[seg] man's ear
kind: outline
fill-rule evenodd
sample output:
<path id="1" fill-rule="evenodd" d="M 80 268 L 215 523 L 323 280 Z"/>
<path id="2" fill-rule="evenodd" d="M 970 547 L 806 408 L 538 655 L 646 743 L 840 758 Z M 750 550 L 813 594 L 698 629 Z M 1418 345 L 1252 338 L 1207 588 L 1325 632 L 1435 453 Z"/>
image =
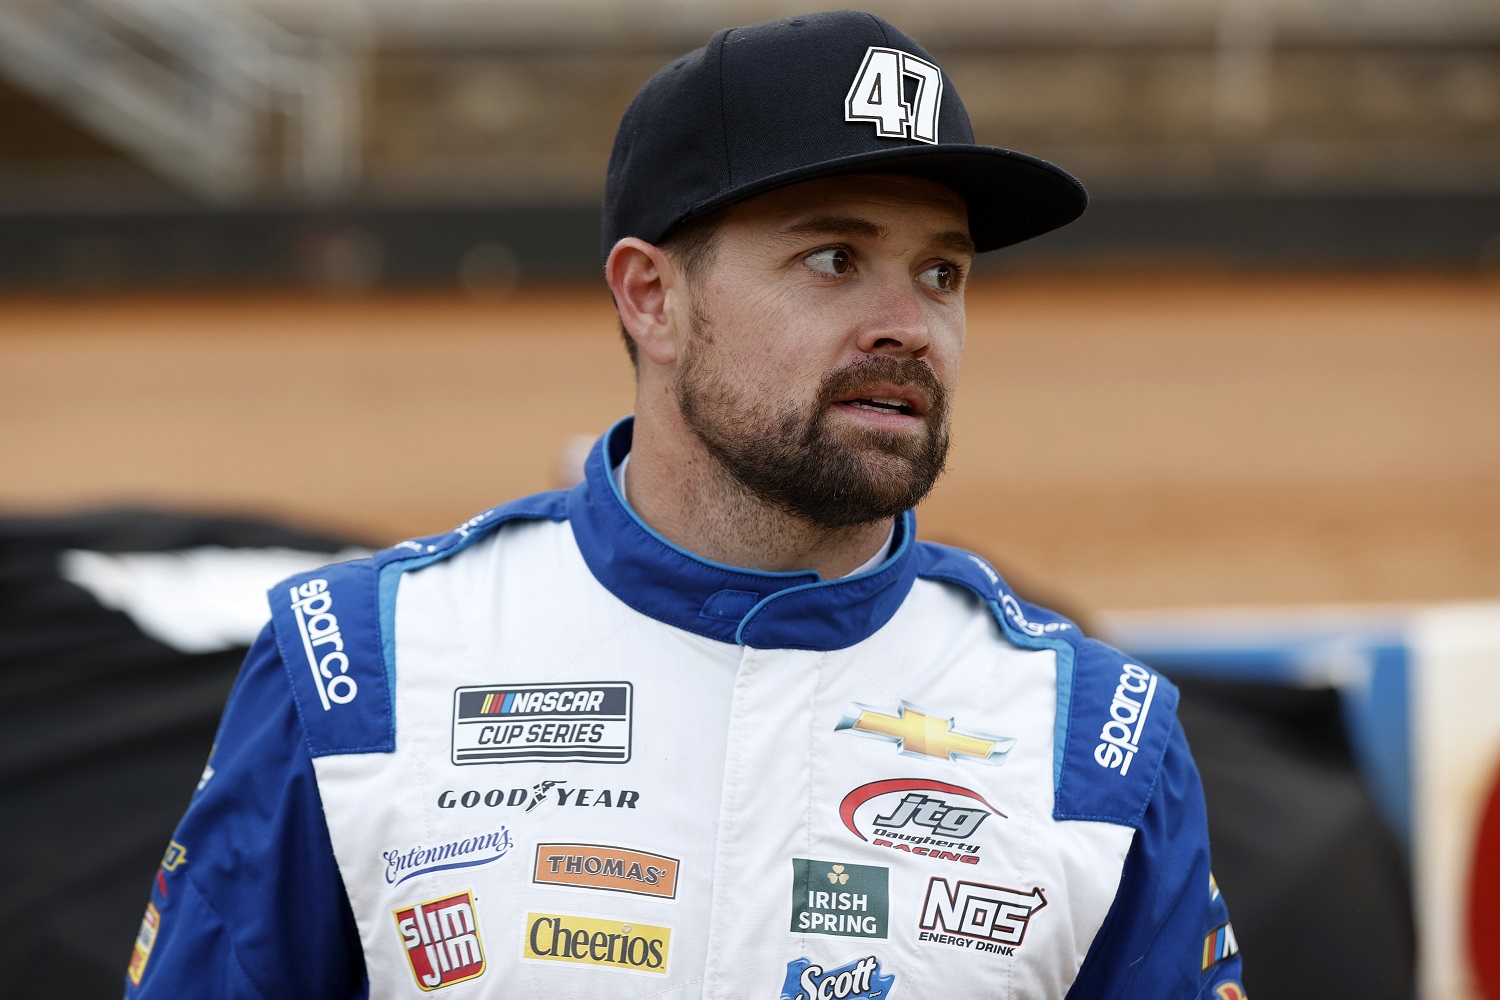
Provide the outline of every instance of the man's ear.
<path id="1" fill-rule="evenodd" d="M 663 249 L 634 237 L 619 240 L 611 252 L 605 265 L 605 276 L 618 310 L 622 324 L 642 355 L 658 365 L 671 365 L 677 358 L 677 331 L 673 313 L 674 300 L 686 291 L 682 284 L 683 276 Z"/>

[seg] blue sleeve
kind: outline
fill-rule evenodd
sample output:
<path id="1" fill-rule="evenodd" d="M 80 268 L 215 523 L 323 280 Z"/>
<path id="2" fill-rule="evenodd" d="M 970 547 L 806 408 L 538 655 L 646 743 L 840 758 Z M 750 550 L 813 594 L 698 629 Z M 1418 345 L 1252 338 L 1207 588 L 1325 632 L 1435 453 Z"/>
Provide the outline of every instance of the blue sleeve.
<path id="1" fill-rule="evenodd" d="M 1244 1000 L 1239 953 L 1226 908 L 1211 875 L 1205 806 L 1200 781 L 1181 726 L 1175 722 L 1156 779 L 1156 783 L 1129 851 L 1117 895 L 1068 995 L 1069 1000 L 1105 1000 L 1148 997 L 1157 1000 Z"/>
<path id="2" fill-rule="evenodd" d="M 311 762 L 276 643 L 267 628 L 251 648 L 230 697 L 204 777 L 172 839 L 157 875 L 126 977 L 126 1000 L 213 998 L 220 1000 L 292 1000 L 303 997 L 336 1000 L 368 996 L 359 938 L 336 865 Z"/>

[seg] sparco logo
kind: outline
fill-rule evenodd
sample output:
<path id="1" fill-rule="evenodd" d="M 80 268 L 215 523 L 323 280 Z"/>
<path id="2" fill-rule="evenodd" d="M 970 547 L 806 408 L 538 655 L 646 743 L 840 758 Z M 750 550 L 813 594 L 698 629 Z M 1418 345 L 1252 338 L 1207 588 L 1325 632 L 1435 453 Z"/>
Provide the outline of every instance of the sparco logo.
<path id="1" fill-rule="evenodd" d="M 1143 667 L 1128 662 L 1124 664 L 1110 708 L 1110 717 L 1101 730 L 1099 743 L 1094 752 L 1095 762 L 1108 769 L 1118 769 L 1121 775 L 1127 774 L 1134 757 L 1139 750 L 1140 737 L 1147 719 L 1157 687 L 1157 676 Z"/>
<path id="2" fill-rule="evenodd" d="M 524 812 L 530 812 L 545 803 L 554 807 L 609 808 L 636 808 L 641 792 L 634 790 L 617 789 L 567 788 L 562 780 L 548 780 L 533 785 L 530 789 L 523 787 L 457 790 L 444 790 L 438 795 L 437 806 L 444 809 L 465 808 L 515 808 L 524 806 Z"/>
<path id="3" fill-rule="evenodd" d="M 1012 889 L 958 880 L 951 887 L 945 878 L 936 876 L 930 879 L 919 923 L 919 941 L 934 943 L 1006 955 L 1013 955 L 1014 948 L 1021 944 L 1031 916 L 1046 905 L 1046 898 L 1039 887 L 1026 894 Z"/>
<path id="4" fill-rule="evenodd" d="M 358 690 L 355 680 L 347 675 L 349 661 L 337 619 L 332 612 L 332 596 L 328 593 L 326 579 L 315 579 L 289 589 L 291 604 L 308 663 L 323 709 L 330 710 L 331 703 L 346 704 L 355 699 Z"/>
<path id="5" fill-rule="evenodd" d="M 964 787 L 928 779 L 888 779 L 859 786 L 846 795 L 840 806 L 840 817 L 845 827 L 861 839 L 879 846 L 940 860 L 976 865 L 980 860 L 980 845 L 968 842 L 988 816 L 1005 816 L 976 793 Z"/>
<path id="6" fill-rule="evenodd" d="M 781 1000 L 875 1000 L 889 995 L 895 979 L 894 975 L 883 974 L 877 956 L 870 955 L 831 969 L 826 969 L 804 957 L 789 962 L 786 976 L 780 995 Z"/>
<path id="7" fill-rule="evenodd" d="M 418 904 L 395 911 L 395 917 L 413 974 L 420 989 L 428 991 L 476 978 L 485 972 L 485 961 L 479 937 L 473 897 L 468 891 L 440 899 Z"/>

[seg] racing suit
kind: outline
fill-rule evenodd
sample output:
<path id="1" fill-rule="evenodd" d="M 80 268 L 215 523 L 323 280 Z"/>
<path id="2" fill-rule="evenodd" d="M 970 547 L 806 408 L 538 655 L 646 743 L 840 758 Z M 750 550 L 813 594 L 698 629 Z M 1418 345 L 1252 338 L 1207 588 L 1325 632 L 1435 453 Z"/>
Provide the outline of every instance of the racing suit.
<path id="1" fill-rule="evenodd" d="M 1210 872 L 1203 799 L 1167 680 L 1015 595 L 981 558 L 914 539 L 913 516 L 899 518 L 887 559 L 846 579 L 743 570 L 703 560 L 662 538 L 632 512 L 611 472 L 631 446 L 627 419 L 594 447 L 581 485 L 488 510 L 449 533 L 292 578 L 271 590 L 272 621 L 250 652 L 227 708 L 208 768 L 162 863 L 126 978 L 127 997 L 299 998 L 654 996 L 812 1000 L 939 997 L 1240 998 L 1238 948 Z"/>

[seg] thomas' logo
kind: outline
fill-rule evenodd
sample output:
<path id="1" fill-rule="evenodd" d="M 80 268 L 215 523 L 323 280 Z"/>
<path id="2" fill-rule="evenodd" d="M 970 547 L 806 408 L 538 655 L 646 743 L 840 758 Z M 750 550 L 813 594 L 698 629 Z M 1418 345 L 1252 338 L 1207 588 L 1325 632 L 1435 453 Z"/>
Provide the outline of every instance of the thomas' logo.
<path id="1" fill-rule="evenodd" d="M 846 96 L 846 122 L 874 122 L 877 136 L 888 138 L 908 138 L 927 143 L 938 143 L 938 114 L 943 86 L 942 73 L 937 66 L 913 55 L 896 49 L 872 46 L 868 50 Z M 912 84 L 908 100 L 906 82 L 909 78 Z"/>
<path id="2" fill-rule="evenodd" d="M 672 928 L 597 918 L 552 914 L 527 913 L 523 957 L 528 959 L 565 962 L 623 971 L 667 975 Z"/>
<path id="3" fill-rule="evenodd" d="M 386 863 L 385 879 L 388 885 L 398 885 L 412 878 L 437 872 L 488 864 L 505 856 L 514 845 L 507 827 L 502 826 L 495 830 L 434 845 L 419 845 L 406 849 L 397 848 L 383 852 L 382 856 Z"/>
<path id="4" fill-rule="evenodd" d="M 485 972 L 485 961 L 478 932 L 475 904 L 471 892 L 466 892 L 396 910 L 394 915 L 413 974 L 420 989 L 429 991 L 476 978 Z"/>
<path id="5" fill-rule="evenodd" d="M 847 794 L 840 805 L 839 814 L 844 826 L 862 840 L 878 846 L 946 861 L 976 865 L 980 860 L 980 845 L 968 842 L 988 816 L 1005 816 L 975 792 L 957 785 L 926 779 L 888 779 L 859 786 Z"/>
<path id="6" fill-rule="evenodd" d="M 328 593 L 326 579 L 315 579 L 289 589 L 291 606 L 307 660 L 323 709 L 328 712 L 333 704 L 347 704 L 355 699 L 358 690 L 355 680 L 347 674 L 349 662 L 338 622 L 332 611 L 332 596 Z"/>
<path id="7" fill-rule="evenodd" d="M 877 956 L 870 955 L 828 970 L 806 958 L 798 958 L 788 963 L 786 976 L 780 995 L 780 1000 L 875 1000 L 889 995 L 895 975 L 883 974 Z"/>
<path id="8" fill-rule="evenodd" d="M 675 898 L 679 860 L 646 852 L 600 845 L 564 844 L 537 844 L 533 879 L 534 883 L 616 891 L 671 899 Z"/>
<path id="9" fill-rule="evenodd" d="M 836 863 L 794 858 L 793 866 L 791 931 L 795 933 L 877 938 L 887 938 L 888 918 L 888 869 L 884 867 Z"/>
<path id="10" fill-rule="evenodd" d="M 919 941 L 1010 956 L 1022 942 L 1031 916 L 1046 905 L 1046 898 L 1039 887 L 1026 894 L 1012 889 L 959 880 L 950 885 L 946 878 L 936 876 L 930 879 L 919 922 Z"/>
<path id="11" fill-rule="evenodd" d="M 1099 743 L 1094 752 L 1095 762 L 1108 769 L 1117 769 L 1121 775 L 1127 774 L 1134 757 L 1139 750 L 1140 737 L 1149 714 L 1157 687 L 1158 676 L 1143 667 L 1127 662 L 1123 668 L 1110 708 L 1109 717 L 1101 730 Z"/>
<path id="12" fill-rule="evenodd" d="M 459 688 L 455 691 L 451 762 L 458 764 L 529 762 L 569 762 L 626 763 L 631 757 L 632 685 L 628 682 L 562 683 Z"/>
<path id="13" fill-rule="evenodd" d="M 836 731 L 850 731 L 857 734 L 896 743 L 900 753 L 957 762 L 961 758 L 994 765 L 1002 764 L 1015 739 L 960 732 L 954 729 L 954 719 L 929 715 L 903 701 L 894 716 L 857 703 L 835 726 Z"/>

